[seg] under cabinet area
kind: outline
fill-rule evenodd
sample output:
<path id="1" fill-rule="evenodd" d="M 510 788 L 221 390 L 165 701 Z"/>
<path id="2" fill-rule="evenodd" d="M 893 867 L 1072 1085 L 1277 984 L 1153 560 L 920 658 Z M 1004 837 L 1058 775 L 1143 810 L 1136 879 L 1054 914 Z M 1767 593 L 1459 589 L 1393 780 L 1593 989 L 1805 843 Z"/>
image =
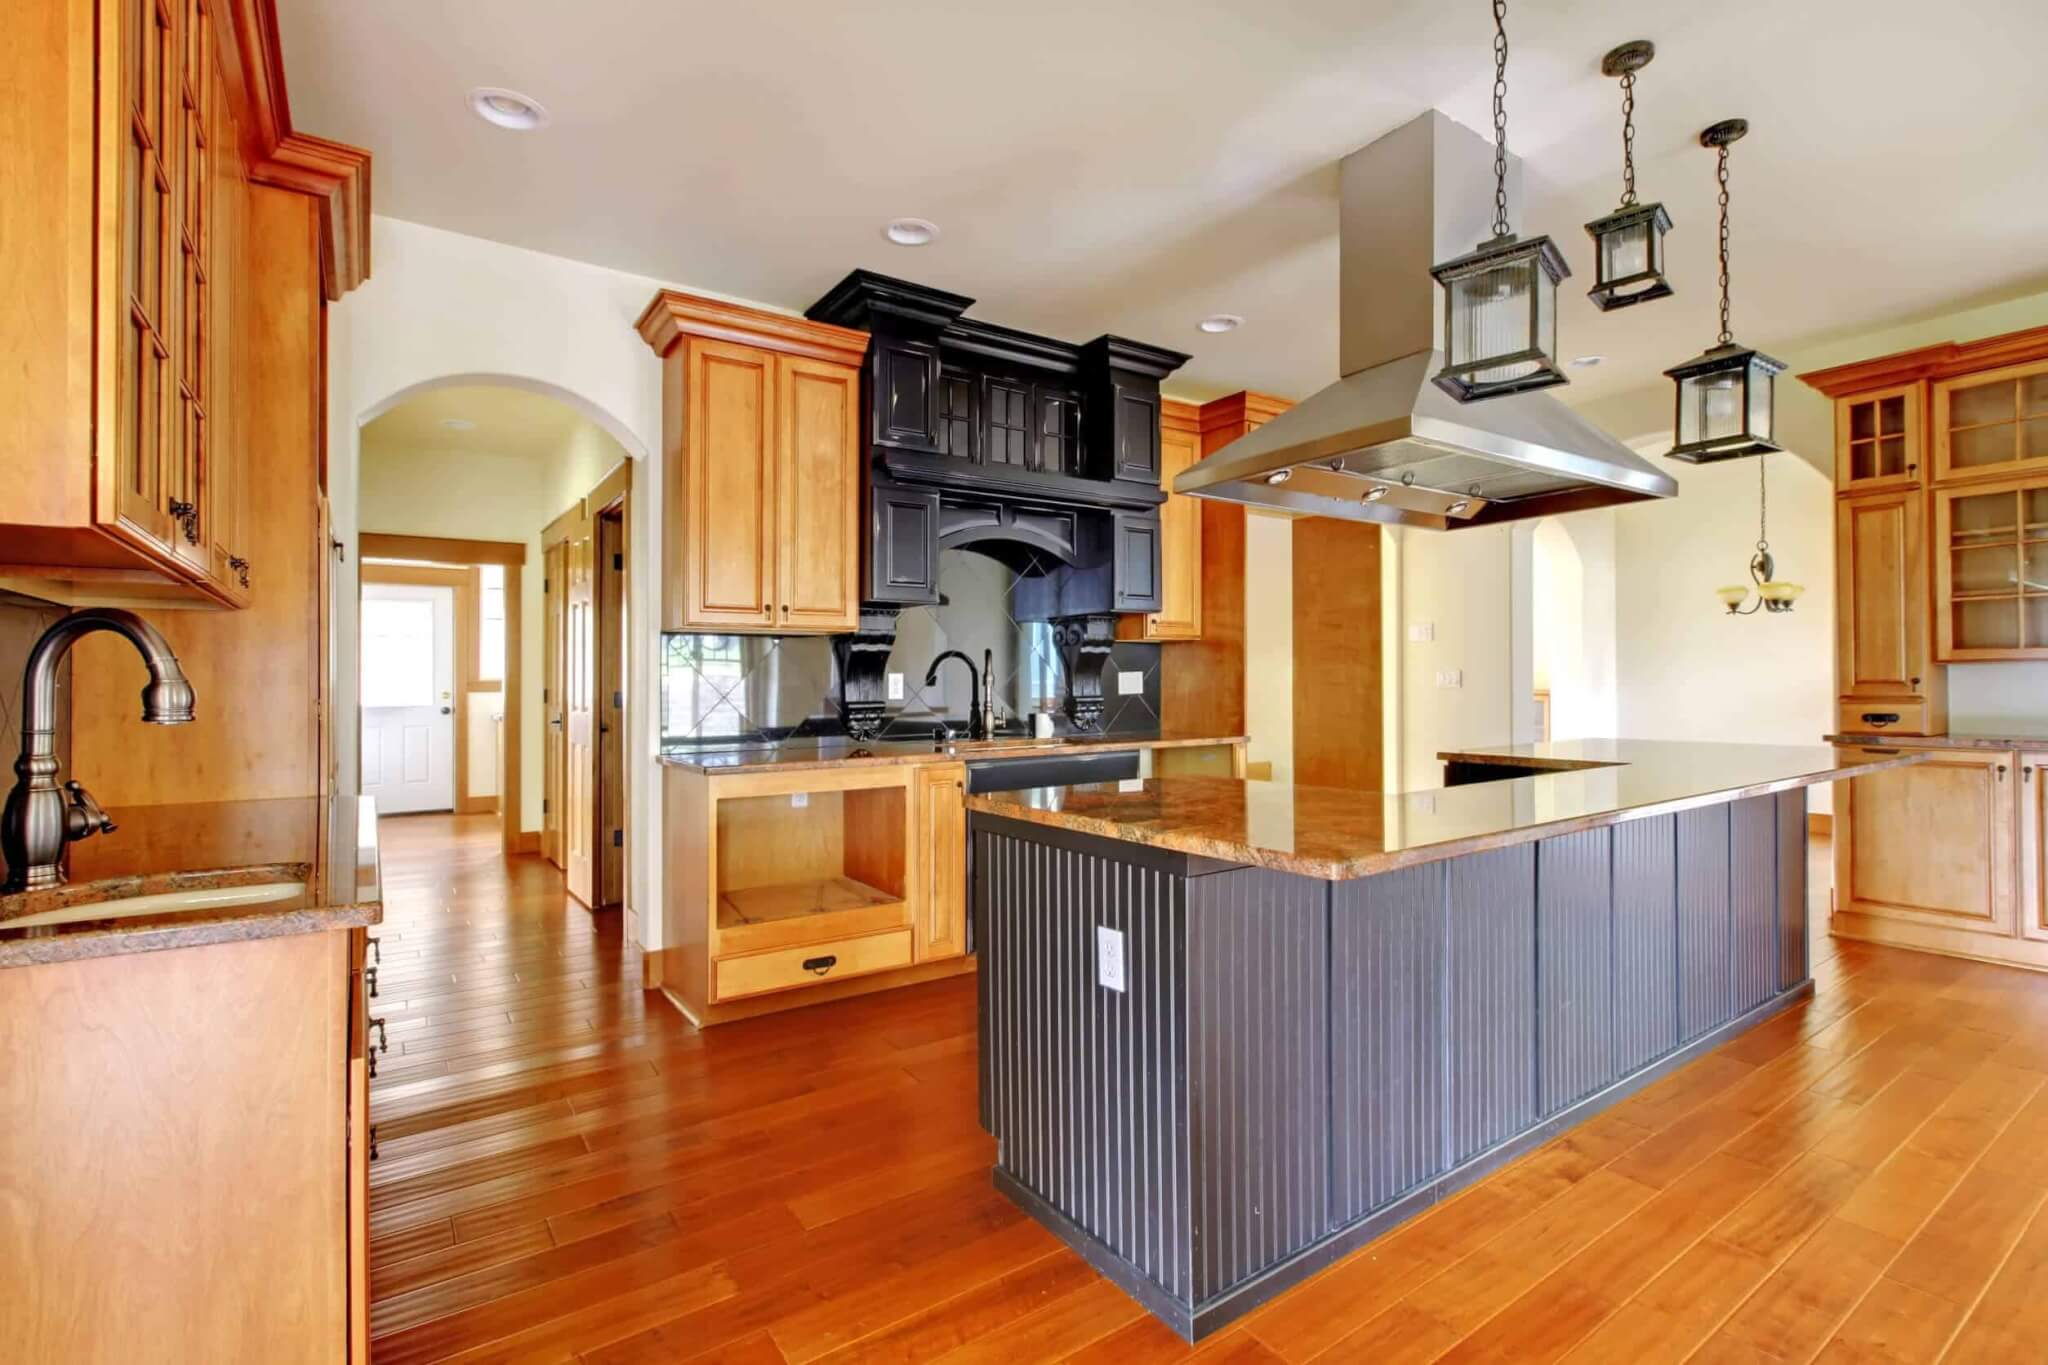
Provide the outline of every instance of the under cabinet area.
<path id="1" fill-rule="evenodd" d="M 659 983 L 695 1022 L 707 1024 L 895 984 L 959 968 L 966 949 L 964 811 L 965 771 L 957 761 L 719 774 L 672 766 L 667 769 L 667 946 L 660 957 Z"/>

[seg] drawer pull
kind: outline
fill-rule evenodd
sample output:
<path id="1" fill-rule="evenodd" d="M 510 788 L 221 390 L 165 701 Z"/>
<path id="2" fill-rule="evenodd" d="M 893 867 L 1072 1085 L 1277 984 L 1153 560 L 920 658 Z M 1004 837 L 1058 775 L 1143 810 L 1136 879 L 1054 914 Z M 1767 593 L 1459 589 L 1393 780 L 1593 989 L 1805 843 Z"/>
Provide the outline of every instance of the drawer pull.
<path id="1" fill-rule="evenodd" d="M 1861 751 L 1870 756 L 1897 756 L 1903 751 L 1895 748 L 1866 747 Z"/>
<path id="2" fill-rule="evenodd" d="M 373 965 L 364 969 L 363 976 L 368 988 L 368 994 L 370 998 L 377 998 L 379 994 L 377 980 L 379 968 Z"/>
<path id="3" fill-rule="evenodd" d="M 1901 716 L 1896 712 L 1864 712 L 1861 717 L 1862 721 L 1877 728 L 1883 728 L 1900 722 Z"/>
<path id="4" fill-rule="evenodd" d="M 834 953 L 806 959 L 801 964 L 804 970 L 818 976 L 824 976 L 837 964 L 838 958 Z"/>
<path id="5" fill-rule="evenodd" d="M 378 1126 L 372 1123 L 368 1128 L 368 1136 L 369 1142 L 367 1159 L 372 1162 L 377 1161 L 380 1155 L 378 1137 Z"/>
<path id="6" fill-rule="evenodd" d="M 388 1052 L 388 1038 L 384 1017 L 374 1017 L 366 1020 L 365 1028 L 368 1075 L 373 1078 L 378 1074 L 377 1056 L 379 1052 Z M 374 1048 L 367 1046 L 367 1033 L 374 1029 L 378 1036 L 378 1045 Z"/>

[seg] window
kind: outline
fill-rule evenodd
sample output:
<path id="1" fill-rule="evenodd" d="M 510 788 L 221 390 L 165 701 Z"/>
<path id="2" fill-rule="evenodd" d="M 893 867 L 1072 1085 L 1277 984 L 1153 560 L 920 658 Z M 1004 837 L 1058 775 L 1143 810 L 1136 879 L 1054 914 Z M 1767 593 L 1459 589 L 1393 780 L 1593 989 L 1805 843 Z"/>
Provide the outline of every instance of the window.
<path id="1" fill-rule="evenodd" d="M 361 704 L 364 708 L 425 706 L 434 704 L 434 611 L 432 602 L 418 599 L 366 598 L 361 602 Z"/>
<path id="2" fill-rule="evenodd" d="M 486 565 L 479 568 L 480 581 L 477 638 L 478 655 L 476 678 L 480 681 L 500 681 L 505 677 L 506 613 L 505 571 L 503 565 Z"/>

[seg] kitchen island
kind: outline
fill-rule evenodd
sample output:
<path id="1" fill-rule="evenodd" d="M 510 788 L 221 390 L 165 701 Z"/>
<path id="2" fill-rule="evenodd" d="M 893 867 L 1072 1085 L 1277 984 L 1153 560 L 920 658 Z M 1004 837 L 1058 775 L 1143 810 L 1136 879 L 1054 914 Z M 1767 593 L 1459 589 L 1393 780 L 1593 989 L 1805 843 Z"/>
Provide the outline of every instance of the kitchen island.
<path id="1" fill-rule="evenodd" d="M 1807 962 L 1805 786 L 1925 760 L 1913 752 L 1589 741 L 1443 755 L 1464 786 L 1391 794 L 1209 778 L 1167 778 L 970 796 L 985 1003 L 981 1041 L 984 1110 L 999 1141 L 996 1184 L 1181 1335 L 1197 1339 L 1468 1183 L 1812 992 Z"/>

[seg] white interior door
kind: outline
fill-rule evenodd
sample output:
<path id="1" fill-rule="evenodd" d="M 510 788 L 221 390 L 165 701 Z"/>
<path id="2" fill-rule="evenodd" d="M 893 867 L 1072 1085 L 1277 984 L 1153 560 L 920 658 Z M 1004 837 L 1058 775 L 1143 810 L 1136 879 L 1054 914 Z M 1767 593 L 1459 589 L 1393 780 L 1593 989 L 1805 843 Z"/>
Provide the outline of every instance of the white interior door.
<path id="1" fill-rule="evenodd" d="M 369 583 L 362 586 L 361 626 L 362 790 L 375 798 L 380 814 L 454 810 L 454 588 L 442 586 Z"/>

